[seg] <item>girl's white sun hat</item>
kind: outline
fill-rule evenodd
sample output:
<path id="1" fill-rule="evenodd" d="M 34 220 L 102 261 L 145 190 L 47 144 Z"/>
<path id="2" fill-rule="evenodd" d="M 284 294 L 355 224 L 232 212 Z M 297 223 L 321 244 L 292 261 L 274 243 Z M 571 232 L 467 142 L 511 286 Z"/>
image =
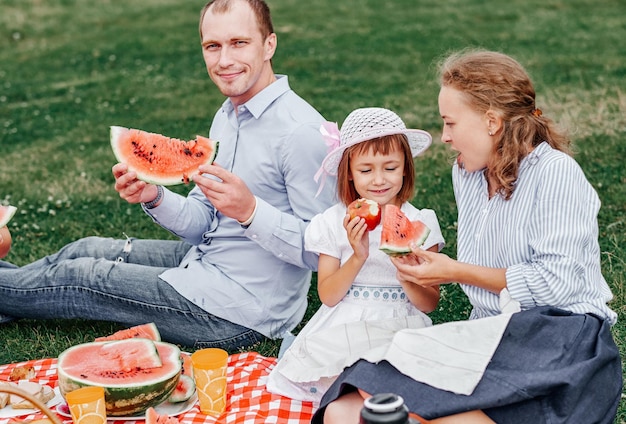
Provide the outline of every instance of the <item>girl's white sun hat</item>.
<path id="1" fill-rule="evenodd" d="M 351 112 L 345 120 L 340 132 L 336 123 L 328 122 L 323 123 L 320 130 L 330 150 L 315 176 L 315 181 L 318 181 L 322 173 L 336 177 L 338 167 L 345 149 L 361 142 L 388 135 L 403 134 L 407 137 L 413 157 L 417 156 L 426 150 L 432 142 L 432 137 L 428 132 L 418 129 L 407 129 L 401 118 L 394 112 L 384 108 L 371 107 L 357 109 Z"/>

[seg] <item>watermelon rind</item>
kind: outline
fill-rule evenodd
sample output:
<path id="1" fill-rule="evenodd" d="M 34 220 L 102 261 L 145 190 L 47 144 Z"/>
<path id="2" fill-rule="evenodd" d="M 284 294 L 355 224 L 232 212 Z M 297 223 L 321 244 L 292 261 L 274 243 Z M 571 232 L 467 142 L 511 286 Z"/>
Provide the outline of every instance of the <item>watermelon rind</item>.
<path id="1" fill-rule="evenodd" d="M 191 376 L 182 373 L 175 389 L 167 400 L 171 403 L 177 403 L 184 402 L 188 400 L 192 397 L 195 392 L 195 382 Z"/>
<path id="2" fill-rule="evenodd" d="M 100 380 L 96 383 L 96 377 L 92 377 L 98 366 L 97 361 L 85 359 L 85 363 L 75 358 L 93 358 L 93 351 L 107 344 L 116 343 L 119 350 L 123 351 L 124 343 L 137 343 L 138 338 L 109 342 L 93 342 L 76 345 L 67 349 L 60 354 L 57 361 L 58 386 L 62 395 L 82 387 L 93 386 L 105 387 L 105 399 L 107 415 L 113 417 L 127 417 L 142 414 L 149 408 L 160 404 L 168 399 L 176 387 L 182 370 L 181 353 L 177 346 L 169 343 L 142 339 L 154 344 L 163 365 L 157 368 L 131 370 L 132 376 L 126 376 L 125 371 L 113 369 L 99 369 L 100 375 L 110 374 L 117 382 L 110 382 L 104 383 Z"/>
<path id="3" fill-rule="evenodd" d="M 0 207 L 0 228 L 5 226 L 8 224 L 15 214 L 17 210 L 17 207 L 10 205 L 6 206 L 4 206 Z"/>
<path id="4" fill-rule="evenodd" d="M 412 252 L 410 248 L 405 248 L 394 246 L 386 245 L 382 245 L 378 248 L 385 253 L 390 256 L 403 256 Z"/>
<path id="5" fill-rule="evenodd" d="M 150 136 L 155 136 L 161 139 L 169 139 L 171 143 L 190 143 L 185 141 L 167 137 L 155 133 L 118 126 L 110 126 L 110 141 L 113 152 L 118 162 L 127 164 L 129 171 L 135 172 L 140 180 L 157 185 L 168 186 L 188 183 L 193 175 L 199 174 L 198 167 L 202 165 L 212 164 L 218 152 L 219 142 L 206 137 L 198 135 L 195 140 L 197 142 L 208 143 L 211 147 L 211 155 L 206 157 L 200 162 L 186 169 L 181 169 L 174 166 L 168 165 L 167 171 L 169 175 L 165 175 L 150 167 L 155 167 L 159 164 L 152 165 L 146 162 L 139 164 L 128 163 L 134 158 L 125 156 L 120 147 L 121 141 L 129 131 L 135 131 Z M 165 159 L 165 152 L 161 152 L 162 159 Z M 172 159 L 177 159 L 175 155 Z"/>
<path id="6" fill-rule="evenodd" d="M 396 246 L 389 244 L 382 243 L 378 248 L 385 253 L 390 256 L 403 256 L 412 252 L 411 248 L 407 246 Z M 418 221 L 419 224 L 424 227 L 418 237 L 416 237 L 410 242 L 415 244 L 417 246 L 421 246 L 427 239 L 430 233 L 430 229 L 422 223 Z"/>

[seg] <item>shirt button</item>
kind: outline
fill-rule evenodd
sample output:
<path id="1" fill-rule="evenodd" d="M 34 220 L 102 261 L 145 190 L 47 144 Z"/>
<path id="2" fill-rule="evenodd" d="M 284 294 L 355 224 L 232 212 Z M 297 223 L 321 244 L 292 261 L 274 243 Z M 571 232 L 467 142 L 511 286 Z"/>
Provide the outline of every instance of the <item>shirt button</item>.
<path id="1" fill-rule="evenodd" d="M 257 237 L 256 233 L 255 235 L 254 233 L 252 236 L 253 239 L 256 239 Z"/>

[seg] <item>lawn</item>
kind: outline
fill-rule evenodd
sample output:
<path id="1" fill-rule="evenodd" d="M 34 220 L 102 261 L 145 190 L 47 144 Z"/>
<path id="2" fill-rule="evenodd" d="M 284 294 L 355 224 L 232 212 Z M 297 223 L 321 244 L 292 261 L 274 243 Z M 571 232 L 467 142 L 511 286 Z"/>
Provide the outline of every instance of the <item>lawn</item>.
<path id="1" fill-rule="evenodd" d="M 111 168 L 115 162 L 109 143 L 109 125 L 134 127 L 183 139 L 208 132 L 212 115 L 224 99 L 207 77 L 199 47 L 198 14 L 205 0 L 155 0 L 139 2 L 116 0 L 0 0 L 0 203 L 15 205 L 20 209 L 10 225 L 15 245 L 6 260 L 21 266 L 53 252 L 72 240 L 88 235 L 168 238 L 172 236 L 154 224 L 140 209 L 121 200 L 113 188 Z M 626 6 L 622 0 L 512 0 L 505 2 L 477 0 L 424 1 L 420 0 L 373 0 L 333 1 L 269 0 L 279 41 L 274 63 L 276 72 L 289 74 L 292 87 L 319 109 L 327 119 L 340 122 L 356 107 L 381 106 L 393 109 L 403 117 L 408 126 L 427 129 L 437 141 L 442 130 L 436 102 L 437 88 L 433 62 L 450 50 L 468 47 L 496 49 L 515 56 L 526 66 L 536 85 L 538 107 L 569 129 L 577 151 L 576 157 L 603 201 L 599 219 L 603 272 L 615 295 L 611 305 L 621 319 L 612 331 L 622 353 L 626 353 L 625 220 L 626 198 L 624 165 L 626 128 Z M 113 323 L 76 320 L 18 321 L 0 326 L 0 364 L 55 355 L 72 345 L 121 328 Z M 456 244 L 456 211 L 451 189 L 449 152 L 437 142 L 417 163 L 417 191 L 413 204 L 436 210 L 447 244 L 444 252 L 454 257 Z M 455 284 L 443 287 L 441 304 L 432 315 L 435 322 L 466 318 L 470 305 Z M 263 355 L 276 355 L 277 342 L 268 342 L 256 347 Z M 320 304 L 312 285 L 308 318 Z M 626 403 L 622 404 L 616 423 L 626 422 Z M 176 190 L 184 194 L 190 186 L 178 186 Z"/>

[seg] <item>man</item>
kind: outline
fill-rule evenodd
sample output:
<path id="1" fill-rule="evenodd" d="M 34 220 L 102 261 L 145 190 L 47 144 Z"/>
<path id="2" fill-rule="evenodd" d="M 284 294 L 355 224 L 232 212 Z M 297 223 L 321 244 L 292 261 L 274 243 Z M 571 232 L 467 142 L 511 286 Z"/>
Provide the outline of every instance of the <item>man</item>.
<path id="1" fill-rule="evenodd" d="M 16 317 L 45 318 L 82 318 L 112 320 L 129 325 L 155 321 L 164 339 L 196 348 L 214 346 L 232 350 L 252 345 L 265 337 L 280 338 L 297 325 L 304 315 L 311 271 L 316 267 L 318 257 L 303 250 L 303 233 L 312 216 L 328 207 L 333 201 L 327 192 L 315 198 L 317 188 L 313 177 L 327 150 L 319 132 L 323 117 L 289 88 L 287 77 L 274 74 L 271 62 L 277 43 L 268 8 L 263 0 L 214 0 L 202 10 L 200 28 L 203 55 L 209 75 L 221 92 L 228 97 L 214 117 L 209 136 L 221 142 L 215 164 L 201 168 L 203 175 L 194 177 L 195 186 L 186 198 L 162 187 L 139 181 L 124 163 L 113 166 L 116 192 L 130 203 L 139 203 L 155 222 L 180 237 L 182 241 L 144 240 L 115 240 L 90 237 L 71 243 L 55 254 L 20 268 L 0 267 L 0 314 Z"/>

